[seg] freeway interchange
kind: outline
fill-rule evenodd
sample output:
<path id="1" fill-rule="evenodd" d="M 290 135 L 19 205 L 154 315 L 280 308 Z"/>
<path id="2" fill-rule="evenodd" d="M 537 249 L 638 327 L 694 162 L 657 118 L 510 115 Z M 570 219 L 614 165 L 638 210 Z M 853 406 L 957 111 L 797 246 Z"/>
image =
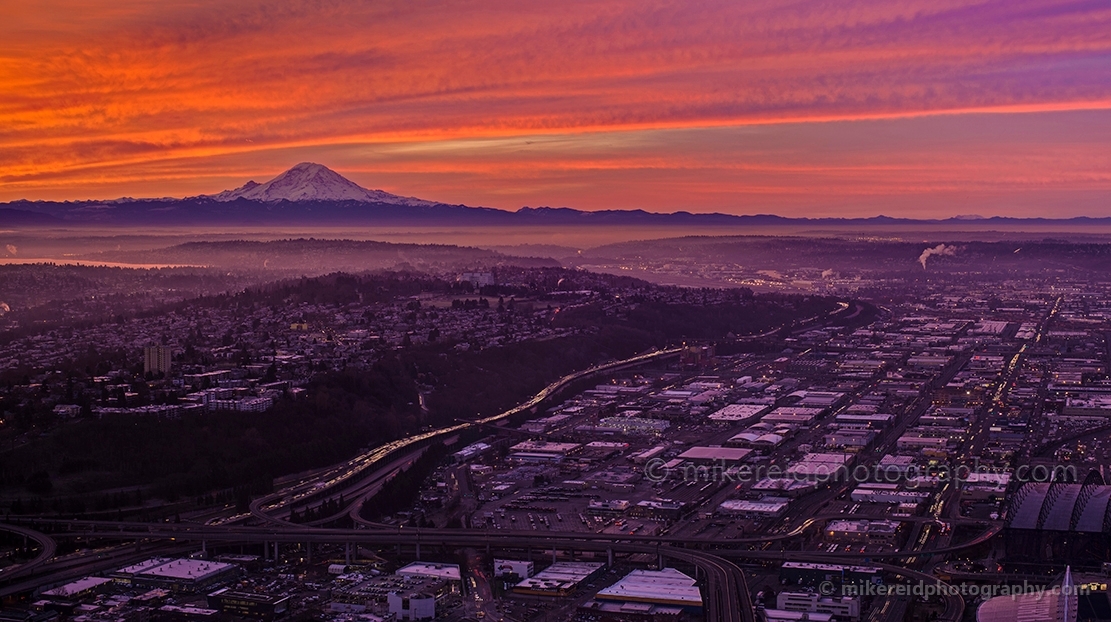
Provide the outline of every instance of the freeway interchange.
<path id="1" fill-rule="evenodd" d="M 93 559 L 52 562 L 58 540 L 77 538 L 136 543 L 151 550 L 177 550 L 200 543 L 277 544 L 335 544 L 409 547 L 419 556 L 421 547 L 437 547 L 564 552 L 585 551 L 653 555 L 695 566 L 702 581 L 706 616 L 709 621 L 748 622 L 756 618 L 745 575 L 738 562 L 818 561 L 832 563 L 866 563 L 911 580 L 938 582 L 932 575 L 873 559 L 905 560 L 922 556 L 922 550 L 859 553 L 788 550 L 786 545 L 830 519 L 855 517 L 846 513 L 817 513 L 784 533 L 721 539 L 682 536 L 591 533 L 571 533 L 478 529 L 423 529 L 378 524 L 359 518 L 359 509 L 388 479 L 415 460 L 430 443 L 451 437 L 476 426 L 496 424 L 522 413 L 536 413 L 538 407 L 578 381 L 678 356 L 681 349 L 673 347 L 599 365 L 560 378 L 522 404 L 496 415 L 424 432 L 372 449 L 338 465 L 315 471 L 277 491 L 251 501 L 247 514 L 226 512 L 203 523 L 147 523 L 56 519 L 27 517 L 2 527 L 40 542 L 37 558 L 0 574 L 4 594 L 54 582 L 80 571 L 91 572 L 142 554 L 129 546 Z M 285 519 L 294 505 L 331 497 L 344 492 L 351 501 L 334 514 L 304 525 Z M 1000 532 L 1001 522 L 951 520 L 983 526 L 983 532 L 971 541 L 930 551 L 935 554 L 956 551 L 980 544 Z M 958 595 L 948 598 L 942 620 L 960 620 L 965 605 Z M 357 529 L 328 528 L 324 526 L 346 516 L 354 519 Z M 938 517 L 915 517 L 907 521 L 927 525 L 939 522 Z M 784 550 L 766 550 L 758 545 L 782 541 Z M 843 302 L 834 314 L 847 312 L 854 306 Z"/>

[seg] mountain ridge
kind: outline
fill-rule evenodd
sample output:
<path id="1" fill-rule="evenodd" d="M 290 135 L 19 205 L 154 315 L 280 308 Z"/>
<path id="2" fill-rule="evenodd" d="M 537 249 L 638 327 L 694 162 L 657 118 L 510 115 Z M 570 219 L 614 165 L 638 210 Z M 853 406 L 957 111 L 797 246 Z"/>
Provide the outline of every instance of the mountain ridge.
<path id="1" fill-rule="evenodd" d="M 237 188 L 195 197 L 66 201 L 39 201 L 19 200 L 0 204 L 0 226 L 131 225 L 201 225 L 210 224 L 256 226 L 279 225 L 369 226 L 380 225 L 443 225 L 468 226 L 517 225 L 646 226 L 658 225 L 751 227 L 756 226 L 852 226 L 919 225 L 994 226 L 1111 225 L 1111 217 L 1021 218 L 998 216 L 961 215 L 943 219 L 914 219 L 880 215 L 863 218 L 820 217 L 787 217 L 770 214 L 735 215 L 722 213 L 650 212 L 642 209 L 585 211 L 567 207 L 522 207 L 515 211 L 438 202 L 366 189 L 322 165 L 304 161 L 262 184 L 251 180 Z"/>

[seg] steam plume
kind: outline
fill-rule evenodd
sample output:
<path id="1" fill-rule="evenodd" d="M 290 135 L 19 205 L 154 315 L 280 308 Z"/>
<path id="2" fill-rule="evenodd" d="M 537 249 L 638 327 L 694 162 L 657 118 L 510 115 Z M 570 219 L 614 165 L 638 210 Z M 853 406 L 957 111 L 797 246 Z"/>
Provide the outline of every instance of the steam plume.
<path id="1" fill-rule="evenodd" d="M 940 244 L 937 246 L 932 248 L 928 248 L 923 251 L 917 261 L 922 265 L 923 269 L 926 269 L 927 259 L 932 256 L 951 256 L 955 255 L 958 249 L 956 246 L 948 246 L 944 244 Z"/>

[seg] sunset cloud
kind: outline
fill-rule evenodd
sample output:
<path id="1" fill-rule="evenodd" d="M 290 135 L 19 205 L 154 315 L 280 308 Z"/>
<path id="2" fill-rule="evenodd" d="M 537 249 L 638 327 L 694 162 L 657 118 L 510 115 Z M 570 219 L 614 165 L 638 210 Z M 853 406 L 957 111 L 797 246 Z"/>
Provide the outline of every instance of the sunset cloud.
<path id="1" fill-rule="evenodd" d="M 218 2 L 207 0 L 177 3 L 48 0 L 31 8 L 6 0 L 0 32 L 0 199 L 197 194 L 272 175 L 298 161 L 314 158 L 367 185 L 410 195 L 511 207 L 527 204 L 571 204 L 584 208 L 627 207 L 628 184 L 651 183 L 644 208 L 746 211 L 753 196 L 785 209 L 877 210 L 882 196 L 943 212 L 954 197 L 1031 191 L 1016 202 L 999 198 L 997 210 L 1038 208 L 1030 199 L 1088 210 L 1094 197 L 1111 195 L 1105 150 L 1111 106 L 1111 6 L 1104 2 L 956 2 L 941 0 L 847 3 L 571 1 L 558 4 L 509 2 Z M 822 136 L 869 132 L 847 151 L 826 149 Z M 781 143 L 753 151 L 745 136 L 776 137 Z M 941 136 L 943 148 L 927 145 Z"/>

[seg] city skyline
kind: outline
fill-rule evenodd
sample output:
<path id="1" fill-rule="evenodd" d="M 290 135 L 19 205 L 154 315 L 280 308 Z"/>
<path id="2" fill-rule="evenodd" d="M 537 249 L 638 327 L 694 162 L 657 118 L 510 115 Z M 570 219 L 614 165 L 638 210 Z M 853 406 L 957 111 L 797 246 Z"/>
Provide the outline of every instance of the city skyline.
<path id="1" fill-rule="evenodd" d="M 311 3 L 152 6 L 141 2 L 118 5 L 64 0 L 31 9 L 8 6 L 0 96 L 0 201 L 206 195 L 271 177 L 301 161 L 321 162 L 365 187 L 442 202 L 515 209 L 525 205 L 829 217 L 1070 216 L 1104 216 L 1111 183 L 1105 144 L 1111 135 L 1108 8 L 1099 3 L 856 3 L 852 6 L 704 3 L 695 6 L 607 2 L 546 7 L 483 3 L 447 9 L 414 5 Z"/>

